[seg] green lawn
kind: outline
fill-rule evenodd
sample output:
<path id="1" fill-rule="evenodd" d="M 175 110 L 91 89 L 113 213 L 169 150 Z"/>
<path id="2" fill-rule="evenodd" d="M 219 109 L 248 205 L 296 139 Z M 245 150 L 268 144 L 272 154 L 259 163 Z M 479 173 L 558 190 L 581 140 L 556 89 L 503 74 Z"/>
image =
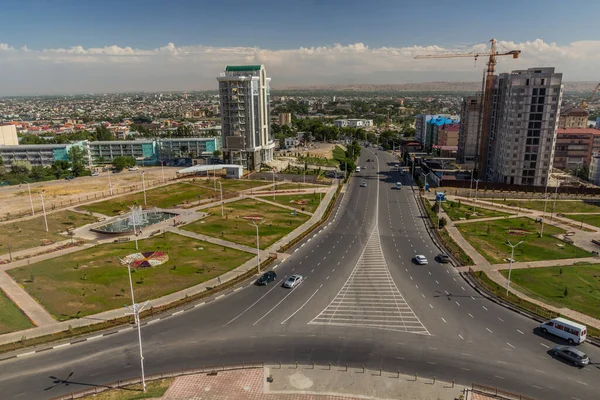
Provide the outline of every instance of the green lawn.
<path id="1" fill-rule="evenodd" d="M 508 239 L 514 244 L 520 241 L 525 241 L 515 249 L 515 262 L 587 257 L 592 256 L 588 252 L 553 237 L 550 235 L 565 233 L 560 229 L 547 224 L 544 227 L 544 237 L 539 239 L 538 235 L 541 225 L 530 218 L 515 218 L 480 222 L 467 223 L 455 225 L 471 245 L 489 261 L 493 264 L 505 263 L 510 256 L 510 247 L 504 243 Z M 556 246 L 560 244 L 565 247 Z"/>
<path id="2" fill-rule="evenodd" d="M 215 277 L 235 268 L 251 258 L 251 254 L 174 234 L 167 233 L 153 238 L 139 241 L 139 250 L 135 251 L 135 243 L 106 244 L 38 263 L 9 270 L 8 273 L 34 297 L 59 321 L 118 308 L 130 302 L 129 287 L 127 269 L 119 263 L 118 258 L 134 253 L 148 251 L 161 251 L 169 255 L 169 261 L 159 266 L 139 269 L 133 274 L 135 295 L 138 302 L 160 297 L 195 285 Z"/>
<path id="3" fill-rule="evenodd" d="M 592 214 L 593 215 L 587 214 L 578 214 L 570 215 L 568 214 L 563 217 L 565 217 L 578 222 L 583 222 L 598 227 L 600 227 L 600 214 L 596 215 Z"/>
<path id="4" fill-rule="evenodd" d="M 234 179 L 233 179 L 221 180 L 224 192 L 226 191 L 231 192 L 236 192 L 233 194 L 237 195 L 237 192 L 257 187 L 264 186 L 271 184 L 273 182 L 261 180 Z M 218 182 L 216 187 L 219 188 Z"/>
<path id="5" fill-rule="evenodd" d="M 259 226 L 260 248 L 265 249 L 309 219 L 308 215 L 297 213 L 294 217 L 289 210 L 252 199 L 247 199 L 225 204 L 225 218 L 221 216 L 221 206 L 203 210 L 213 215 L 183 227 L 183 229 L 223 239 L 236 243 L 256 247 L 256 229 L 249 220 L 242 218 L 246 216 L 257 215 L 263 217 L 264 222 Z"/>
<path id="6" fill-rule="evenodd" d="M 273 201 L 277 203 L 295 208 L 301 210 L 313 213 L 316 210 L 320 203 L 320 195 L 321 197 L 321 201 L 325 194 L 312 193 L 310 194 L 288 195 L 276 195 L 274 201 L 272 196 L 260 196 L 260 197 L 270 201 Z M 300 202 L 306 202 L 306 204 L 300 204 Z"/>
<path id="7" fill-rule="evenodd" d="M 560 307 L 566 307 L 596 318 L 600 318 L 600 264 L 586 264 L 569 266 L 526 269 L 514 269 L 511 274 L 511 281 L 518 286 L 524 293 L 548 303 Z M 507 277 L 509 271 L 500 271 Z M 565 289 L 567 289 L 567 294 L 565 297 Z"/>
<path id="8" fill-rule="evenodd" d="M 56 242 L 65 240 L 69 238 L 58 234 L 65 231 L 69 228 L 82 226 L 96 221 L 96 218 L 81 213 L 70 211 L 59 211 L 59 212 L 47 214 L 47 218 L 49 231 L 46 233 L 44 219 L 42 215 L 36 217 L 31 219 L 5 223 L 0 225 L 0 254 L 7 254 L 9 244 L 12 252 L 39 246 L 42 244 L 42 240 L 45 239 Z"/>
<path id="9" fill-rule="evenodd" d="M 5 294 L 1 289 L 0 292 L 0 334 L 1 334 L 28 329 L 34 327 L 33 323 L 29 319 Z"/>
<path id="10" fill-rule="evenodd" d="M 454 221 L 464 219 L 470 220 L 484 218 L 505 216 L 510 214 L 506 213 L 477 207 L 473 208 L 473 206 L 458 202 L 451 201 L 447 201 L 442 203 L 442 207 L 450 219 Z"/>
<path id="11" fill-rule="evenodd" d="M 143 392 L 141 384 L 132 385 L 119 389 L 110 390 L 97 394 L 84 397 L 95 400 L 127 400 L 150 399 L 160 399 L 165 393 L 173 382 L 174 378 L 169 378 L 167 379 L 146 382 L 146 392 Z"/>
<path id="12" fill-rule="evenodd" d="M 585 200 L 557 200 L 555 206 L 553 199 L 548 199 L 546 207 L 546 212 L 548 213 L 552 212 L 559 213 L 587 213 L 600 212 L 600 201 Z M 517 200 L 513 199 L 501 200 L 496 199 L 492 200 L 486 200 L 485 200 L 509 206 L 516 207 L 526 208 L 534 210 L 544 211 L 546 201 L 540 200 Z"/>

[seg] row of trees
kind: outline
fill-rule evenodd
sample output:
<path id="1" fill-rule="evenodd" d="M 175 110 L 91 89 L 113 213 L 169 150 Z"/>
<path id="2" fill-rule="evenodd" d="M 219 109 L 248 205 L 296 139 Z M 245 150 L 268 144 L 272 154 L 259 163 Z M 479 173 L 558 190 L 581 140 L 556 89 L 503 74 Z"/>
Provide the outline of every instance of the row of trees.
<path id="1" fill-rule="evenodd" d="M 88 140 L 91 141 L 103 141 L 114 140 L 115 136 L 110 130 L 103 126 L 100 126 L 91 132 L 83 130 L 79 130 L 55 136 L 51 138 L 45 138 L 35 135 L 26 135 L 21 138 L 20 144 L 67 144 L 76 141 Z"/>

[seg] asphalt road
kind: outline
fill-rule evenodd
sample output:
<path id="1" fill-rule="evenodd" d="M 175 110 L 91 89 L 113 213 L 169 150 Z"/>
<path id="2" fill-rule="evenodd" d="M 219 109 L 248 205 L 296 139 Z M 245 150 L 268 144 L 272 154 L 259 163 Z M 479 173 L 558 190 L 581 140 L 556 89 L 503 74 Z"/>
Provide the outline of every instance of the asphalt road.
<path id="1" fill-rule="evenodd" d="M 460 384 L 481 383 L 541 399 L 596 399 L 600 368 L 594 364 L 580 370 L 553 358 L 546 352 L 561 339 L 541 336 L 535 331 L 536 323 L 479 297 L 450 265 L 436 263 L 433 258 L 439 251 L 429 237 L 422 220 L 408 176 L 400 175 L 390 154 L 365 148 L 359 164 L 367 167 L 353 178 L 332 221 L 294 249 L 291 257 L 275 267 L 279 279 L 265 287 L 250 286 L 194 309 L 142 327 L 146 374 L 178 369 L 244 362 L 322 363 L 362 365 L 447 380 L 455 379 Z M 139 359 L 136 330 L 127 330 L 106 337 L 0 362 L 2 398 L 39 399 L 139 375 Z M 306 280 L 293 290 L 281 288 L 282 280 L 293 274 L 302 274 Z M 580 347 L 594 360 L 600 360 L 600 351 L 587 343 Z M 430 260 L 427 266 L 418 266 L 411 261 L 415 254 L 423 254 Z M 393 189 L 397 181 L 404 182 L 401 190 Z M 68 378 L 68 383 L 53 381 Z M 359 187 L 364 180 L 368 187 Z"/>

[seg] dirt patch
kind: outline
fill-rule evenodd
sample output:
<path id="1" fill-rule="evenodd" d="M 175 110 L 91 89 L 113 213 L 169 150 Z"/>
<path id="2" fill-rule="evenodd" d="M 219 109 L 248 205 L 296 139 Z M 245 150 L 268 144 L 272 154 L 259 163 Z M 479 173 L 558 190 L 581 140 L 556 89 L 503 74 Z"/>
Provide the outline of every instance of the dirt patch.
<path id="1" fill-rule="evenodd" d="M 527 236 L 534 233 L 534 232 L 528 230 L 522 229 L 514 228 L 506 231 L 507 234 L 514 236 Z"/>

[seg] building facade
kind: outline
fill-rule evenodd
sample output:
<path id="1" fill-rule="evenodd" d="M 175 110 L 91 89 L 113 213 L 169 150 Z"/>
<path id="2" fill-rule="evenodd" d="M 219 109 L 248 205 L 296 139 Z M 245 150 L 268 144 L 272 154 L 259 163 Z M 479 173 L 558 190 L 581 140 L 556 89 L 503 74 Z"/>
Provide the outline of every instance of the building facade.
<path id="1" fill-rule="evenodd" d="M 153 165 L 157 163 L 158 159 L 157 144 L 155 140 L 130 140 L 128 141 L 95 141 L 88 144 L 91 157 L 94 163 L 110 163 L 116 157 L 122 157 L 130 156 L 135 158 L 138 164 L 147 165 Z"/>
<path id="2" fill-rule="evenodd" d="M 573 106 L 567 106 L 562 108 L 560 112 L 559 123 L 558 125 L 559 129 L 581 128 L 587 128 L 587 123 L 589 115 L 587 111 L 577 107 Z"/>
<path id="3" fill-rule="evenodd" d="M 7 125 L 0 124 L 0 145 L 19 145 L 18 140 L 16 126 L 12 124 L 5 124 Z"/>
<path id="4" fill-rule="evenodd" d="M 470 96 L 463 98 L 461 106 L 460 123 L 458 139 L 457 161 L 462 164 L 476 163 L 478 150 L 478 141 L 480 126 L 481 109 L 482 101 L 481 96 Z"/>
<path id="5" fill-rule="evenodd" d="M 373 124 L 373 120 L 365 119 L 341 119 L 337 120 L 334 120 L 334 125 L 339 128 L 347 127 L 356 128 L 366 128 L 371 127 L 375 124 Z"/>
<path id="6" fill-rule="evenodd" d="M 23 145 L 12 145 L 0 146 L 0 156 L 5 166 L 10 166 L 19 161 L 29 162 L 33 166 L 50 167 L 56 160 L 69 161 L 69 150 L 73 147 L 81 147 L 84 151 L 85 157 L 85 163 L 88 164 L 90 160 L 89 148 L 86 141 L 69 144 L 45 144 Z"/>
<path id="7" fill-rule="evenodd" d="M 505 73 L 494 77 L 489 132 L 483 148 L 487 151 L 484 168 L 486 180 L 511 184 L 543 186 L 547 184 L 553 161 L 559 114 L 559 106 L 562 100 L 562 74 L 555 72 L 553 67 L 542 67 Z"/>
<path id="8" fill-rule="evenodd" d="M 588 180 L 594 184 L 595 185 L 600 185 L 600 153 L 594 153 L 591 158 L 590 163 L 588 175 Z"/>
<path id="9" fill-rule="evenodd" d="M 590 167 L 591 158 L 594 153 L 600 153 L 600 131 L 592 128 L 572 128 L 570 129 L 558 129 L 554 156 L 553 167 L 562 170 L 573 170 L 584 167 Z"/>
<path id="10" fill-rule="evenodd" d="M 280 113 L 279 118 L 279 123 L 281 126 L 286 125 L 291 126 L 292 122 L 292 114 L 290 113 Z"/>
<path id="11" fill-rule="evenodd" d="M 266 75 L 265 67 L 261 65 L 250 65 L 248 66 L 227 66 L 225 71 L 218 77 L 222 127 L 223 158 L 226 163 L 240 165 L 250 170 L 259 169 L 262 163 L 267 163 L 273 160 L 274 143 L 270 129 L 270 79 Z"/>
<path id="12" fill-rule="evenodd" d="M 195 158 L 203 158 L 212 157 L 215 151 L 220 149 L 220 138 L 175 138 L 173 139 L 162 139 L 157 142 L 158 146 L 159 156 L 161 160 L 184 157 Z"/>

